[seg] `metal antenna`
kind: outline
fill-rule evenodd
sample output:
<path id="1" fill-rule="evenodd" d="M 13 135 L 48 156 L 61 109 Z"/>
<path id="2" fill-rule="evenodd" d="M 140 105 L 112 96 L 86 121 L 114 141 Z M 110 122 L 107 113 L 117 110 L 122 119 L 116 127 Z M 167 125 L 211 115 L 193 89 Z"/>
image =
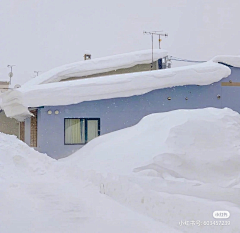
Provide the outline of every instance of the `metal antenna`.
<path id="1" fill-rule="evenodd" d="M 34 74 L 35 72 L 37 77 L 38 75 L 38 74 L 42 71 L 34 71 Z"/>
<path id="2" fill-rule="evenodd" d="M 7 65 L 8 68 L 10 68 L 10 72 L 9 75 L 10 79 L 10 83 L 11 85 L 11 80 L 13 76 L 13 66 L 16 66 L 14 65 Z"/>
<path id="3" fill-rule="evenodd" d="M 152 43 L 152 58 L 151 71 L 153 68 L 153 36 L 155 35 L 159 36 L 159 49 L 161 49 L 160 43 L 162 40 L 161 41 L 161 36 L 167 37 L 169 35 L 165 33 L 160 33 L 163 31 L 150 31 L 152 32 L 143 31 L 143 34 L 146 34 L 151 35 Z"/>

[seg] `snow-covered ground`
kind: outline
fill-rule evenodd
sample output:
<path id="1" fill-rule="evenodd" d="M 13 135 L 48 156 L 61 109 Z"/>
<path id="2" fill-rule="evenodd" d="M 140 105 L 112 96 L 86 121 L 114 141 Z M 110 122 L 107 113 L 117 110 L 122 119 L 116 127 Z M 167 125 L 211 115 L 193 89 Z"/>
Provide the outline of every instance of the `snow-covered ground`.
<path id="1" fill-rule="evenodd" d="M 150 115 L 142 119 L 140 123 L 132 127 L 102 136 L 90 142 L 80 150 L 71 156 L 61 161 L 65 167 L 68 162 L 74 176 L 83 176 L 100 187 L 101 192 L 111 197 L 121 203 L 162 222 L 185 232 L 204 232 L 208 233 L 227 232 L 240 232 L 240 118 L 239 114 L 229 109 L 220 109 L 209 108 L 196 110 L 180 110 L 164 113 Z M 214 221 L 213 212 L 218 210 L 225 210 L 231 212 L 230 226 L 180 226 L 179 221 Z"/>
<path id="2" fill-rule="evenodd" d="M 164 113 L 150 115 L 142 119 L 137 125 L 96 138 L 70 157 L 57 161 L 35 151 L 14 137 L 0 133 L 0 233 L 26 233 L 35 232 L 40 233 L 71 232 L 96 233 L 94 232 L 159 233 L 183 232 L 192 233 L 240 233 L 240 227 L 240 115 L 229 109 L 220 109 L 209 108 L 194 110 L 180 110 Z M 229 219 L 214 219 L 212 213 L 219 210 L 229 211 L 231 215 Z M 197 226 L 205 221 L 218 221 L 229 221 L 226 226 Z M 189 221 L 187 226 L 180 225 Z"/>
<path id="3" fill-rule="evenodd" d="M 69 176 L 67 172 L 59 172 L 58 163 L 54 160 L 43 154 L 38 153 L 19 140 L 15 137 L 0 133 L 0 232 L 3 233 L 66 233 L 64 232 L 73 233 L 108 233 L 112 232 L 121 233 L 123 232 L 158 233 L 160 228 L 163 232 L 170 232 L 175 233 L 180 232 L 159 222 L 125 207 L 112 200 L 106 195 L 100 194 L 99 189 L 88 182 Z"/>

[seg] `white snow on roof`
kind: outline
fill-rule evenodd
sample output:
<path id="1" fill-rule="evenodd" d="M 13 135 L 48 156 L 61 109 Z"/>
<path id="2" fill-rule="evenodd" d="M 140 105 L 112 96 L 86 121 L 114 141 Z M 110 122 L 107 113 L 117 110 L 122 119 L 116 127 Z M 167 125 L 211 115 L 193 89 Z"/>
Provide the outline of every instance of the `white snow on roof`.
<path id="1" fill-rule="evenodd" d="M 31 115 L 30 114 L 27 107 L 52 106 L 76 104 L 85 101 L 114 98 L 119 97 L 126 97 L 143 94 L 154 90 L 176 86 L 191 85 L 208 85 L 218 81 L 230 75 L 231 71 L 227 66 L 210 61 L 205 63 L 189 66 L 175 68 L 171 69 L 150 71 L 107 76 L 88 79 L 83 79 L 74 81 L 62 82 L 48 84 L 36 85 L 28 87 L 24 87 L 10 91 L 4 94 L 3 99 L 2 107 L 8 117 L 13 117 L 19 120 L 22 120 Z"/>
<path id="2" fill-rule="evenodd" d="M 219 62 L 235 67 L 240 67 L 240 56 L 224 55 L 218 55 L 220 56 L 216 56 L 211 60 L 215 62 Z"/>
<path id="3" fill-rule="evenodd" d="M 72 77 L 79 77 L 107 72 L 119 69 L 132 67 L 139 64 L 150 64 L 152 61 L 152 50 L 144 50 L 130 53 L 122 54 L 100 58 L 89 60 L 77 62 L 61 66 L 53 69 L 47 72 L 40 75 L 24 84 L 24 86 L 28 86 L 41 84 L 48 83 L 56 82 Z M 153 60 L 155 61 L 159 59 L 167 56 L 167 51 L 163 50 L 155 49 L 153 52 Z"/>

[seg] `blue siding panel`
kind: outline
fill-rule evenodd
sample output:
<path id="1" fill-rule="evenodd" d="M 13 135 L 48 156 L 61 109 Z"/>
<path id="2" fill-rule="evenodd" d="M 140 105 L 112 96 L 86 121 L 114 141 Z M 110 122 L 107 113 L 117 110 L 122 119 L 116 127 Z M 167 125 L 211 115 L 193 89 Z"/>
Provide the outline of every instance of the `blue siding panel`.
<path id="1" fill-rule="evenodd" d="M 209 107 L 214 107 L 218 108 L 229 107 L 236 111 L 240 112 L 240 104 L 238 100 L 240 99 L 240 87 L 222 87 L 220 82 L 227 82 L 231 80 L 234 82 L 240 82 L 240 69 L 236 68 L 232 68 L 232 73 L 229 77 L 211 85 L 201 86 L 193 85 L 160 89 L 152 91 L 143 95 L 121 98 L 117 98 L 85 102 L 73 105 L 61 106 L 46 106 L 43 108 L 39 108 L 38 131 L 38 150 L 41 152 L 46 153 L 50 156 L 57 159 L 65 157 L 82 147 L 81 145 L 64 145 L 64 118 L 101 118 L 101 135 L 131 126 L 137 124 L 143 117 L 152 113 L 165 112 L 178 109 L 193 109 Z M 49 115 L 47 114 L 48 110 L 52 110 L 53 114 Z M 57 115 L 54 114 L 55 109 L 61 112 Z M 216 97 L 220 95 L 220 100 Z M 171 100 L 166 99 L 171 96 Z"/>

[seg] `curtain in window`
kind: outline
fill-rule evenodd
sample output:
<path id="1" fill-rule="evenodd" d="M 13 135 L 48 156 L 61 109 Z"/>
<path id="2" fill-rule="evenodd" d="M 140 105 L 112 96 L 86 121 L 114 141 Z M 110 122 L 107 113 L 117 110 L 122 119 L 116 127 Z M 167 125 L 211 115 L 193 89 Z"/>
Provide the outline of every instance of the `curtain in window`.
<path id="1" fill-rule="evenodd" d="M 86 139 L 85 141 L 85 119 L 81 119 L 80 122 L 80 133 L 81 143 L 85 143 Z"/>
<path id="2" fill-rule="evenodd" d="M 88 142 L 93 139 L 97 137 L 98 137 L 98 120 L 88 120 L 87 123 L 87 130 L 88 130 L 87 134 Z"/>
<path id="3" fill-rule="evenodd" d="M 85 127 L 84 120 L 76 119 L 65 119 L 65 143 L 68 144 L 74 144 L 85 143 Z"/>

